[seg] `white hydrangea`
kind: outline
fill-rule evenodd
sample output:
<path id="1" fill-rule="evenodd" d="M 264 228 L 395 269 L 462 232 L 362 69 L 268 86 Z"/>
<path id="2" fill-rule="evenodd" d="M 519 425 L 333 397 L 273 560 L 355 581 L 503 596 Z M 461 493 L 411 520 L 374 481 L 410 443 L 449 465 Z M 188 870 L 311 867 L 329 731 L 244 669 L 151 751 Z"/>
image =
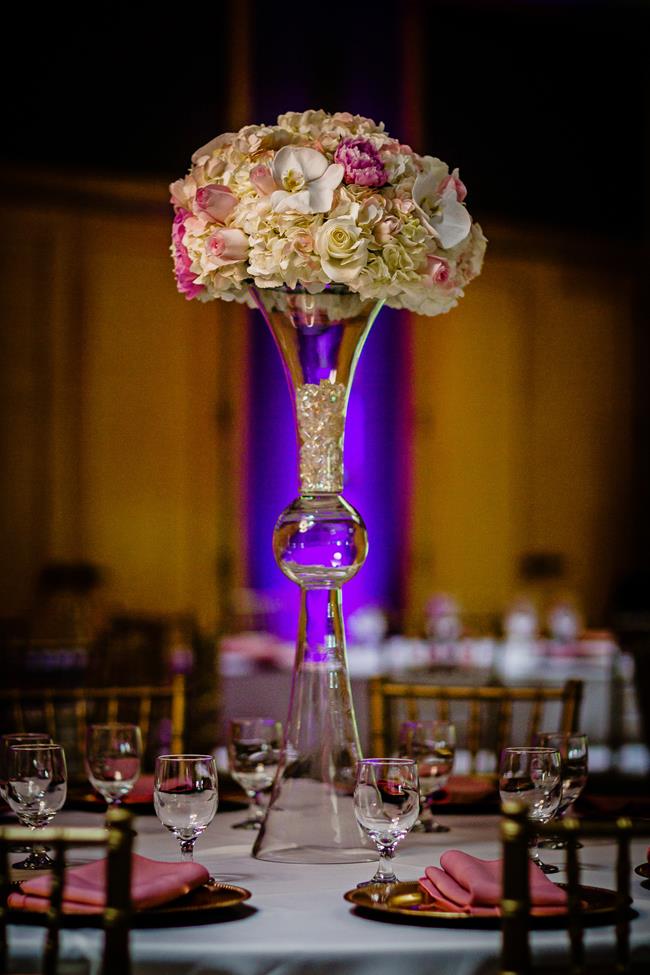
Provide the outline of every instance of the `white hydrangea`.
<path id="1" fill-rule="evenodd" d="M 247 125 L 238 132 L 219 135 L 194 153 L 190 173 L 170 186 L 175 213 L 172 250 L 179 290 L 189 298 L 235 300 L 252 304 L 250 285 L 259 289 L 302 288 L 315 293 L 334 282 L 363 298 L 383 299 L 390 306 L 432 316 L 450 309 L 462 295 L 462 288 L 480 272 L 486 243 L 480 227 L 472 222 L 464 203 L 466 191 L 457 172 L 433 156 L 420 156 L 385 132 L 383 124 L 354 114 L 310 111 L 280 115 L 276 125 Z"/>

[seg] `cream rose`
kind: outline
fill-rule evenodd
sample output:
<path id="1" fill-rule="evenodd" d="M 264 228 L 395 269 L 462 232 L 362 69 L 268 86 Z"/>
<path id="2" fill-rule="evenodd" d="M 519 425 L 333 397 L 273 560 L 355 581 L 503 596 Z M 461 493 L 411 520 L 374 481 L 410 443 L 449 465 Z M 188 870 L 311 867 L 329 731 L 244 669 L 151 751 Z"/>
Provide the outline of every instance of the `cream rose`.
<path id="1" fill-rule="evenodd" d="M 329 219 L 319 228 L 315 235 L 315 248 L 321 259 L 323 269 L 333 282 L 349 284 L 356 279 L 360 270 L 365 266 L 367 259 L 367 241 L 362 236 L 362 231 L 351 216 Z"/>

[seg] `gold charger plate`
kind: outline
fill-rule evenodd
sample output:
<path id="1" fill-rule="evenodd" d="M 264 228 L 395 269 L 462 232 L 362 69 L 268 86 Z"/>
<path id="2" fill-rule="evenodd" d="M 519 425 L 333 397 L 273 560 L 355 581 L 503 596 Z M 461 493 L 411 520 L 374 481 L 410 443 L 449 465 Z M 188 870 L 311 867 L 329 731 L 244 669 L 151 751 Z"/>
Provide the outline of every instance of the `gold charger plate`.
<path id="1" fill-rule="evenodd" d="M 233 910 L 239 907 L 253 896 L 249 890 L 229 883 L 215 881 L 201 886 L 178 900 L 152 909 L 136 912 L 133 917 L 132 927 L 162 927 L 198 923 L 211 923 L 224 913 L 224 920 L 233 915 Z"/>
<path id="2" fill-rule="evenodd" d="M 463 912 L 445 912 L 426 905 L 434 903 L 427 893 L 422 890 L 417 882 L 397 882 L 387 892 L 383 884 L 373 884 L 347 891 L 343 897 L 353 905 L 359 914 L 378 920 L 405 923 L 474 928 L 499 928 L 501 924 L 500 916 L 483 917 L 473 916 Z M 610 924 L 615 920 L 616 895 L 615 891 L 592 887 L 581 886 L 581 897 L 585 906 L 583 912 L 585 925 Z M 567 923 L 567 914 L 530 917 L 531 926 L 538 928 L 549 928 L 565 927 Z"/>
<path id="3" fill-rule="evenodd" d="M 205 884 L 172 902 L 153 908 L 134 912 L 130 927 L 135 928 L 152 928 L 189 925 L 231 920 L 238 916 L 237 911 L 252 895 L 249 890 L 229 883 L 214 881 Z M 48 917 L 45 913 L 14 910 L 9 912 L 9 923 L 28 925 L 44 925 Z M 70 928 L 101 926 L 101 917 L 97 915 L 85 915 L 71 914 L 65 915 L 64 926 Z M 244 906 L 244 911 L 252 914 L 252 909 Z"/>

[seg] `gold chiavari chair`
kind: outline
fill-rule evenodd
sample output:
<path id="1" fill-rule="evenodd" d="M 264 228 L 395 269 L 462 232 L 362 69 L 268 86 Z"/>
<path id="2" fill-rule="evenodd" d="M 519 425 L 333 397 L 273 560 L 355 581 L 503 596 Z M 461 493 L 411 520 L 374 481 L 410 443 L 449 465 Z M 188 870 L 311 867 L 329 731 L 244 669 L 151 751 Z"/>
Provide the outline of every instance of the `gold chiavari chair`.
<path id="1" fill-rule="evenodd" d="M 108 809 L 105 828 L 80 827 L 72 828 L 45 827 L 36 834 L 26 827 L 5 827 L 0 830 L 0 974 L 8 971 L 9 946 L 7 936 L 7 926 L 20 915 L 21 922 L 47 927 L 47 932 L 41 970 L 44 975 L 56 975 L 59 958 L 60 931 L 66 926 L 63 899 L 64 874 L 67 850 L 81 846 L 105 846 L 107 855 L 106 888 L 106 903 L 102 914 L 83 916 L 84 926 L 103 928 L 105 933 L 102 969 L 102 975 L 130 975 L 129 931 L 131 912 L 131 854 L 133 833 L 130 814 L 124 809 Z M 55 851 L 49 909 L 44 912 L 13 911 L 6 906 L 11 889 L 11 877 L 8 857 L 10 845 L 17 844 L 46 844 Z"/>
<path id="2" fill-rule="evenodd" d="M 630 972 L 647 972 L 647 956 L 635 966 L 630 949 L 630 883 L 632 871 L 630 856 L 630 842 L 633 837 L 650 837 L 650 824 L 622 817 L 615 820 L 588 822 L 569 817 L 544 824 L 529 821 L 526 804 L 511 799 L 502 805 L 501 837 L 503 854 L 502 925 L 502 946 L 500 975 L 529 975 L 533 972 L 556 973 L 567 972 L 571 975 L 582 975 L 586 972 L 621 975 Z M 559 837 L 566 841 L 567 905 L 568 963 L 564 966 L 555 959 L 552 964 L 535 966 L 531 957 L 529 939 L 529 842 L 535 835 L 544 838 Z M 584 942 L 585 919 L 583 898 L 580 889 L 580 871 L 578 848 L 580 838 L 610 839 L 616 842 L 616 890 L 613 923 L 615 927 L 615 960 L 613 964 L 600 965 L 594 960 L 587 961 Z"/>
<path id="3" fill-rule="evenodd" d="M 185 676 L 178 673 L 169 685 L 161 686 L 154 685 L 115 687 L 40 688 L 28 689 L 16 688 L 0 690 L 0 706 L 11 731 L 44 730 L 56 741 L 64 745 L 69 760 L 84 754 L 86 728 L 89 723 L 109 723 L 120 721 L 138 724 L 141 729 L 145 758 L 150 766 L 160 745 L 172 752 L 184 752 L 186 710 L 185 703 Z"/>
<path id="4" fill-rule="evenodd" d="M 551 729 L 540 726 L 551 722 L 544 709 L 554 705 L 556 712 L 553 730 L 564 731 L 577 730 L 583 686 L 581 681 L 568 680 L 562 688 L 553 687 L 451 686 L 397 681 L 381 675 L 370 680 L 369 692 L 371 754 L 388 755 L 396 747 L 400 722 L 404 720 L 420 720 L 425 705 L 433 711 L 428 716 L 455 721 L 457 727 L 462 725 L 463 737 L 459 744 L 467 748 L 470 756 L 470 773 L 477 773 L 477 756 L 483 748 L 493 753 L 495 769 L 502 749 L 512 743 L 514 709 L 527 709 L 526 727 L 519 744 L 530 742 L 537 731 Z"/>

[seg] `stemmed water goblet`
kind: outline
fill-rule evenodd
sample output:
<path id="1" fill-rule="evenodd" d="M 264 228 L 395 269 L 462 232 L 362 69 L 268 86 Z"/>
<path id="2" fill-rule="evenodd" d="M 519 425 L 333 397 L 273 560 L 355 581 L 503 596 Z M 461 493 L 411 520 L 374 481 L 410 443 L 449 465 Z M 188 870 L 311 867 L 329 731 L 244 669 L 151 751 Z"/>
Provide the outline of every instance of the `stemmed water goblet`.
<path id="1" fill-rule="evenodd" d="M 211 755 L 188 754 L 161 755 L 156 759 L 154 783 L 154 808 L 161 823 L 177 837 L 180 843 L 182 861 L 193 861 L 194 843 L 212 821 L 217 811 L 218 799 L 218 781 L 215 760 Z"/>
<path id="2" fill-rule="evenodd" d="M 0 736 L 0 797 L 7 803 L 7 781 L 8 777 L 7 770 L 9 751 L 13 745 L 28 744 L 51 744 L 51 738 L 47 733 L 35 732 L 17 732 L 15 733 L 10 733 Z"/>
<path id="3" fill-rule="evenodd" d="M 443 825 L 434 818 L 431 809 L 432 795 L 445 786 L 453 767 L 456 737 L 454 725 L 446 720 L 433 719 L 401 722 L 399 734 L 399 756 L 415 759 L 418 769 L 421 807 L 421 813 L 414 827 L 414 831 L 439 832 L 447 832 L 450 828 Z M 428 816 L 421 815 L 426 809 Z"/>
<path id="4" fill-rule="evenodd" d="M 41 732 L 17 732 L 3 735 L 0 738 L 0 797 L 7 803 L 7 766 L 9 750 L 12 745 L 25 744 L 48 744 L 52 743 L 52 739 L 47 733 Z M 12 847 L 15 852 L 31 852 L 32 846 L 17 845 Z"/>
<path id="5" fill-rule="evenodd" d="M 417 764 L 413 759 L 401 758 L 370 758 L 357 762 L 356 783 L 354 793 L 354 808 L 357 821 L 375 844 L 380 857 L 376 873 L 371 879 L 356 885 L 361 887 L 370 884 L 391 884 L 398 881 L 391 863 L 397 846 L 413 827 L 419 815 L 420 799 Z"/>
<path id="6" fill-rule="evenodd" d="M 20 744 L 10 746 L 7 758 L 7 801 L 21 823 L 34 831 L 46 826 L 64 804 L 67 790 L 67 772 L 64 750 L 59 744 Z M 31 870 L 51 868 L 54 864 L 43 847 L 33 847 L 27 858 L 22 862 L 15 864 L 15 868 Z"/>
<path id="7" fill-rule="evenodd" d="M 582 733 L 572 732 L 541 732 L 536 735 L 535 741 L 538 746 L 556 749 L 560 753 L 562 769 L 562 784 L 560 801 L 557 812 L 557 818 L 562 818 L 570 807 L 578 798 L 586 785 L 588 770 L 588 736 Z M 558 838 L 550 838 L 539 843 L 540 848 L 553 849 L 565 849 L 568 843 Z M 575 843 L 579 847 L 583 844 Z"/>
<path id="8" fill-rule="evenodd" d="M 556 749 L 539 747 L 507 747 L 502 753 L 500 765 L 499 786 L 500 796 L 503 801 L 514 798 L 519 799 L 528 806 L 528 815 L 531 820 L 543 823 L 550 821 L 556 813 L 560 802 L 562 775 L 560 754 Z M 539 856 L 536 839 L 531 842 L 530 859 L 545 873 L 559 872 L 556 866 L 544 863 Z"/>
<path id="9" fill-rule="evenodd" d="M 282 727 L 280 722 L 270 718 L 238 718 L 230 721 L 228 745 L 229 765 L 232 776 L 244 789 L 249 800 L 249 815 L 246 819 L 233 824 L 233 828 L 259 829 L 264 819 L 265 811 L 260 795 L 272 785 L 278 765 L 282 738 Z"/>
<path id="10" fill-rule="evenodd" d="M 142 755 L 142 742 L 140 729 L 137 725 L 122 723 L 108 723 L 88 725 L 86 736 L 85 766 L 88 777 L 92 785 L 110 805 L 116 806 L 120 804 L 132 789 L 140 774 Z"/>

